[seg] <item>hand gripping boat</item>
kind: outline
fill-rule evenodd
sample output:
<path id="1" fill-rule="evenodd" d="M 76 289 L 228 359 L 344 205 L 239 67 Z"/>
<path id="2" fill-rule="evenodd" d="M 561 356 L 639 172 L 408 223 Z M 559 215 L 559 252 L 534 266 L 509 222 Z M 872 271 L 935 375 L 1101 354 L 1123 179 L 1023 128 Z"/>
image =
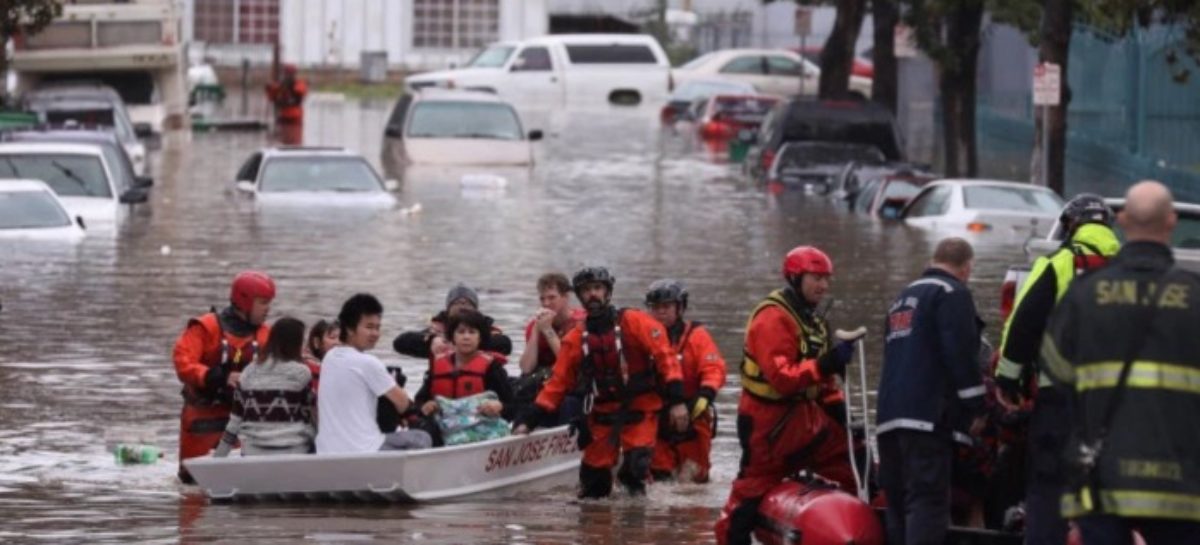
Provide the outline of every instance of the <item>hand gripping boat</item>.
<path id="1" fill-rule="evenodd" d="M 208 457 L 187 460 L 183 463 L 209 498 L 224 500 L 232 499 L 427 501 L 450 499 L 513 487 L 577 472 L 581 460 L 574 437 L 562 426 L 483 442 L 421 450 L 328 455 L 292 454 L 218 458 Z"/>

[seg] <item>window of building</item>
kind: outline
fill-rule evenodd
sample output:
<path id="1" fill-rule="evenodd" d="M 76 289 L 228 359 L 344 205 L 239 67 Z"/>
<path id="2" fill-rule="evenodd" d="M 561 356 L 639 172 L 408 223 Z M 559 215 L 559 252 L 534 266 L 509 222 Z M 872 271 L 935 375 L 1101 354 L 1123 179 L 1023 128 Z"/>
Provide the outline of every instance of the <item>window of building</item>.
<path id="1" fill-rule="evenodd" d="M 279 8 L 280 0 L 194 0 L 194 34 L 197 41 L 219 44 L 239 43 L 274 44 L 279 37 Z"/>
<path id="2" fill-rule="evenodd" d="M 418 48 L 469 49 L 480 48 L 498 39 L 499 14 L 499 0 L 413 0 L 413 45 Z"/>

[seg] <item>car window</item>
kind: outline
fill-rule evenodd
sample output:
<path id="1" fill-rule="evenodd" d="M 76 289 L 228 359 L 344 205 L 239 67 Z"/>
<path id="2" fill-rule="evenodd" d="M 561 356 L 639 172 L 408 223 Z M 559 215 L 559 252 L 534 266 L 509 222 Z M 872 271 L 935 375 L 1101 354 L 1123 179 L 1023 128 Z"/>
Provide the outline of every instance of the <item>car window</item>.
<path id="1" fill-rule="evenodd" d="M 918 193 L 921 189 L 916 185 L 907 181 L 897 180 L 893 180 L 886 184 L 883 194 L 884 199 L 895 198 L 910 199 Z"/>
<path id="2" fill-rule="evenodd" d="M 970 209 L 980 209 L 1037 212 L 1041 212 L 1056 215 L 1064 204 L 1058 196 L 1052 192 L 1030 187 L 1031 188 L 1004 186 L 966 186 L 964 190 L 964 207 Z"/>
<path id="3" fill-rule="evenodd" d="M 780 152 L 780 164 L 786 166 L 803 166 L 815 164 L 841 164 L 853 161 L 862 162 L 880 162 L 884 160 L 882 153 L 874 147 L 842 144 L 807 143 L 800 144 L 791 143 L 784 146 Z"/>
<path id="4" fill-rule="evenodd" d="M 1172 234 L 1172 246 L 1184 249 L 1200 250 L 1200 215 L 1193 213 L 1177 212 L 1178 220 L 1175 228 Z"/>
<path id="5" fill-rule="evenodd" d="M 715 53 L 707 53 L 696 58 L 680 66 L 680 69 L 685 70 L 691 70 L 710 61 L 715 55 Z"/>
<path id="6" fill-rule="evenodd" d="M 767 72 L 772 75 L 799 76 L 801 71 L 801 64 L 790 58 L 782 56 L 775 55 L 767 57 Z"/>
<path id="7" fill-rule="evenodd" d="M 17 178 L 43 180 L 57 195 L 64 197 L 71 196 L 109 198 L 114 197 L 99 156 L 74 154 L 18 154 L 12 153 L 0 155 L 0 178 Z"/>
<path id="8" fill-rule="evenodd" d="M 488 68 L 499 68 L 504 66 L 515 49 L 513 46 L 493 45 L 482 50 L 472 59 L 467 64 L 468 67 Z"/>
<path id="9" fill-rule="evenodd" d="M 265 193 L 308 192 L 321 191 L 344 192 L 378 192 L 383 191 L 382 185 L 371 167 L 362 159 L 351 157 L 282 157 L 271 159 L 265 162 L 259 191 Z"/>
<path id="10" fill-rule="evenodd" d="M 575 64 L 657 64 L 658 60 L 649 46 L 633 44 L 610 44 L 608 45 L 569 45 L 565 46 L 570 63 Z"/>
<path id="11" fill-rule="evenodd" d="M 739 82 L 693 81 L 681 85 L 671 97 L 671 101 L 690 101 L 698 98 L 712 96 L 719 94 L 755 94 L 757 90 L 751 85 Z"/>
<path id="12" fill-rule="evenodd" d="M 760 132 L 757 141 L 760 145 L 766 146 L 770 146 L 773 138 L 776 132 L 777 119 L 786 107 L 784 104 L 780 104 L 770 110 L 764 118 L 760 126 Z"/>
<path id="13" fill-rule="evenodd" d="M 732 74 L 760 75 L 764 73 L 764 64 L 762 56 L 740 56 L 729 61 L 718 71 L 721 73 Z"/>
<path id="14" fill-rule="evenodd" d="M 728 119 L 746 123 L 760 123 L 775 104 L 777 100 L 767 97 L 741 97 L 717 96 L 712 99 L 713 103 L 714 119 Z"/>
<path id="15" fill-rule="evenodd" d="M 943 215 L 949 208 L 949 202 L 950 198 L 953 193 L 953 187 L 944 185 L 932 188 L 922 193 L 909 209 L 905 217 L 922 217 Z"/>
<path id="16" fill-rule="evenodd" d="M 237 181 L 253 181 L 257 180 L 259 167 L 262 160 L 262 153 L 258 152 L 253 154 L 241 167 L 238 171 L 236 178 Z"/>
<path id="17" fill-rule="evenodd" d="M 104 155 L 105 161 L 110 167 L 116 186 L 121 190 L 128 189 L 134 185 L 134 172 L 126 154 L 119 146 L 111 144 L 102 144 L 98 146 Z"/>
<path id="18" fill-rule="evenodd" d="M 0 229 L 46 228 L 66 226 L 71 224 L 71 219 L 55 201 L 52 195 L 43 190 L 0 192 Z"/>
<path id="19" fill-rule="evenodd" d="M 867 184 L 858 194 L 854 202 L 853 209 L 857 211 L 868 211 L 878 191 L 880 185 L 879 181 L 872 181 Z"/>
<path id="20" fill-rule="evenodd" d="M 544 47 L 527 47 L 519 55 L 517 63 L 512 70 L 516 71 L 548 71 L 552 70 L 552 61 L 548 49 Z"/>
<path id="21" fill-rule="evenodd" d="M 521 140 L 523 137 L 519 121 L 514 110 L 508 105 L 501 103 L 458 101 L 426 101 L 417 103 L 412 110 L 407 133 L 409 138 L 474 138 L 508 140 Z"/>

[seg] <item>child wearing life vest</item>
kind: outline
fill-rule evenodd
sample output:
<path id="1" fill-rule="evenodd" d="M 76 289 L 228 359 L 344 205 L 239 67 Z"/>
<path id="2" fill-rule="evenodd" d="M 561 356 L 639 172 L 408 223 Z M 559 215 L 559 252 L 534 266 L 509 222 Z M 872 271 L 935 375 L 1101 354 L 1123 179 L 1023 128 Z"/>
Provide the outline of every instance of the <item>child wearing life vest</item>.
<path id="1" fill-rule="evenodd" d="M 285 317 L 278 320 L 272 328 L 264 351 L 256 363 L 247 367 L 234 394 L 233 409 L 227 426 L 214 454 L 219 457 L 225 457 L 240 438 L 243 455 L 298 453 L 311 453 L 315 432 L 312 416 L 313 396 L 311 371 L 302 360 L 305 324 L 297 319 Z"/>
<path id="2" fill-rule="evenodd" d="M 414 399 L 424 417 L 433 417 L 439 408 L 434 398 L 439 396 L 451 399 L 458 399 L 489 391 L 494 392 L 499 400 L 481 402 L 478 411 L 482 416 L 511 418 L 512 394 L 508 374 L 504 367 L 506 359 L 501 355 L 481 350 L 480 346 L 485 345 L 491 332 L 488 319 L 476 310 L 466 310 L 452 316 L 446 324 L 455 351 L 435 359 L 425 377 L 424 384 Z M 435 437 L 435 445 L 439 439 Z"/>

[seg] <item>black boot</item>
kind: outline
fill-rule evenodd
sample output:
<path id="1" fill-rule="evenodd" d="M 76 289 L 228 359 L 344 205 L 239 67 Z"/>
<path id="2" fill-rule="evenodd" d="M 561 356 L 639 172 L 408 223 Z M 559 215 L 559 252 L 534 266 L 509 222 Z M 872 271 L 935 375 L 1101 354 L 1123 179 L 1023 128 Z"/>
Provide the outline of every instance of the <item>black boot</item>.
<path id="1" fill-rule="evenodd" d="M 727 540 L 727 545 L 751 545 L 752 541 L 751 537 L 757 523 L 759 506 L 761 502 L 761 498 L 743 501 L 730 515 Z"/>
<path id="2" fill-rule="evenodd" d="M 645 495 L 645 484 L 650 475 L 650 467 L 653 451 L 649 448 L 637 448 L 628 450 L 624 454 L 624 459 L 618 474 L 618 479 L 631 495 Z"/>
<path id="3" fill-rule="evenodd" d="M 585 464 L 581 464 L 580 469 L 580 489 L 578 497 L 581 499 L 596 498 L 603 498 L 609 496 L 612 490 L 612 473 L 610 468 L 596 468 Z"/>

